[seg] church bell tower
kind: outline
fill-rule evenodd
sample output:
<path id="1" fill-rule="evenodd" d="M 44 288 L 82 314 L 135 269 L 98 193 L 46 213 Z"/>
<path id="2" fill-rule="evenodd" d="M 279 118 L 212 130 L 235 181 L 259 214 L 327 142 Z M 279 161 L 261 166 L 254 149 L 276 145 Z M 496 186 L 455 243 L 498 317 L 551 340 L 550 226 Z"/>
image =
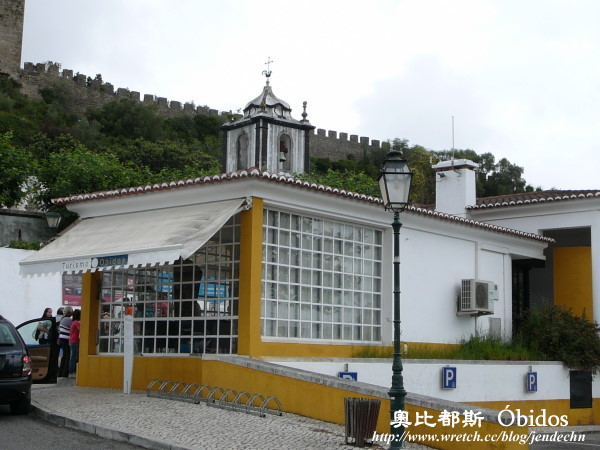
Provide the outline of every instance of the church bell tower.
<path id="1" fill-rule="evenodd" d="M 270 85 L 271 70 L 262 72 L 266 77 L 266 83 L 261 94 L 246 105 L 243 111 L 243 117 L 223 125 L 224 135 L 224 146 L 225 172 L 231 172 L 256 167 L 261 170 L 278 173 L 303 173 L 309 171 L 309 153 L 310 137 L 315 127 L 310 124 L 306 117 L 306 101 L 304 105 L 303 119 L 299 121 L 292 118 L 290 106 L 284 101 L 275 96 Z"/>

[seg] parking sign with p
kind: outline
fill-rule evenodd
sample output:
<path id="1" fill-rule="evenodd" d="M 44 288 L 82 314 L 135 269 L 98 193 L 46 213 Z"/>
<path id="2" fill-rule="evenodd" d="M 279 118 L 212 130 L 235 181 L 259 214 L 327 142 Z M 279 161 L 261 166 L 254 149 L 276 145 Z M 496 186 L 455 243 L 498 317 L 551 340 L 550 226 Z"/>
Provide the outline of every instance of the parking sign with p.
<path id="1" fill-rule="evenodd" d="M 457 371 L 456 367 L 442 367 L 442 389 L 456 389 L 456 381 Z"/>
<path id="2" fill-rule="evenodd" d="M 537 372 L 527 372 L 526 377 L 526 388 L 527 392 L 537 392 Z"/>

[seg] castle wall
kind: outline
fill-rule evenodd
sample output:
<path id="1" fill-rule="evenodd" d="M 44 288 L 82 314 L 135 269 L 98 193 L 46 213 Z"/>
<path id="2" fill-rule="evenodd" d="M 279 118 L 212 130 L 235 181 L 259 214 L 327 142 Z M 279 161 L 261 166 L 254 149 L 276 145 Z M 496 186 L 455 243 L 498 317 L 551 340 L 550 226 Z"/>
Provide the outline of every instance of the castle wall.
<path id="1" fill-rule="evenodd" d="M 347 159 L 348 155 L 352 155 L 357 160 L 362 158 L 365 152 L 378 149 L 389 149 L 389 143 L 371 139 L 367 137 L 360 137 L 357 135 L 349 135 L 345 132 L 339 132 L 330 130 L 316 129 L 314 136 L 311 136 L 311 157 L 330 158 L 328 159 L 335 161 L 343 159 Z"/>
<path id="2" fill-rule="evenodd" d="M 41 99 L 40 89 L 59 86 L 67 90 L 73 98 L 77 114 L 83 115 L 88 108 L 98 108 L 107 103 L 124 98 L 131 98 L 146 104 L 155 106 L 160 114 L 166 117 L 173 117 L 183 114 L 219 115 L 225 113 L 203 106 L 197 107 L 190 103 L 183 104 L 178 101 L 170 101 L 166 98 L 148 94 L 142 96 L 139 92 L 121 88 L 116 88 L 110 83 L 104 83 L 98 80 L 89 78 L 83 74 L 79 74 L 67 69 L 61 70 L 58 63 L 43 63 L 35 64 L 27 62 L 19 72 L 18 80 L 22 85 L 22 92 L 31 98 Z M 337 131 L 317 129 L 310 139 L 311 145 L 311 156 L 335 160 L 346 159 L 350 154 L 359 160 L 365 152 L 374 149 L 386 148 L 389 144 L 381 141 Z"/>
<path id="3" fill-rule="evenodd" d="M 89 107 L 98 108 L 110 102 L 124 98 L 131 98 L 149 105 L 155 105 L 159 113 L 167 117 L 173 117 L 183 114 L 219 115 L 219 111 L 211 109 L 205 106 L 196 106 L 189 102 L 184 104 L 178 101 L 170 101 L 166 98 L 148 94 L 141 97 L 140 93 L 123 88 L 116 88 L 110 83 L 104 83 L 99 80 L 89 78 L 86 74 L 74 74 L 72 70 L 60 70 L 60 65 L 56 63 L 45 63 L 34 64 L 30 62 L 26 62 L 23 69 L 19 70 L 17 79 L 22 85 L 22 92 L 31 98 L 42 99 L 39 93 L 40 89 L 59 86 L 71 93 L 75 102 L 75 113 L 82 115 Z"/>
<path id="4" fill-rule="evenodd" d="M 20 66 L 22 43 L 24 12 L 24 4 L 25 0 L 5 0 L 0 2 L 0 73 L 6 73 L 14 77 L 17 75 Z"/>

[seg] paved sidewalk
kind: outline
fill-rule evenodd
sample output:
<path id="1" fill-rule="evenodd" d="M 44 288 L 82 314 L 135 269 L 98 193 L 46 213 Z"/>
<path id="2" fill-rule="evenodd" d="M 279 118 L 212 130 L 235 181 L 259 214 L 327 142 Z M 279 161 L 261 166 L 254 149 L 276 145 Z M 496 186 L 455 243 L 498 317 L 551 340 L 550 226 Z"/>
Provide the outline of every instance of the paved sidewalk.
<path id="1" fill-rule="evenodd" d="M 38 415 L 54 423 L 92 433 L 102 437 L 127 442 L 147 448 L 162 449 L 349 449 L 358 447 L 345 445 L 345 435 L 343 426 L 320 421 L 286 413 L 282 416 L 267 415 L 264 419 L 254 415 L 207 406 L 203 403 L 195 404 L 145 396 L 145 391 L 136 391 L 130 395 L 111 389 L 76 387 L 73 379 L 61 379 L 57 385 L 34 385 L 32 391 L 32 403 Z M 408 449 L 423 449 L 427 447 L 410 443 Z M 371 446 L 375 449 L 384 447 Z"/>

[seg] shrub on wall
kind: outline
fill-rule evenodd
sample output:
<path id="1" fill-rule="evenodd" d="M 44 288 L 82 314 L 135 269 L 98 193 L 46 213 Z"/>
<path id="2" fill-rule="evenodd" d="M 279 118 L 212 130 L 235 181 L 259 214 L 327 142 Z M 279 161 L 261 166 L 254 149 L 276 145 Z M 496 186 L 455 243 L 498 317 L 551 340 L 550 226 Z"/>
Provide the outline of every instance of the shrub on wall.
<path id="1" fill-rule="evenodd" d="M 600 328 L 596 322 L 588 320 L 585 315 L 581 316 L 575 315 L 572 310 L 557 306 L 550 306 L 537 311 L 530 311 L 526 317 L 523 327 L 520 332 L 519 338 L 525 345 L 543 354 L 547 359 L 561 361 L 570 369 L 581 370 L 588 370 L 595 372 L 600 369 Z"/>
<path id="2" fill-rule="evenodd" d="M 25 250 L 39 250 L 41 246 L 41 242 L 34 242 L 22 241 L 14 240 L 9 243 L 9 248 Z"/>

